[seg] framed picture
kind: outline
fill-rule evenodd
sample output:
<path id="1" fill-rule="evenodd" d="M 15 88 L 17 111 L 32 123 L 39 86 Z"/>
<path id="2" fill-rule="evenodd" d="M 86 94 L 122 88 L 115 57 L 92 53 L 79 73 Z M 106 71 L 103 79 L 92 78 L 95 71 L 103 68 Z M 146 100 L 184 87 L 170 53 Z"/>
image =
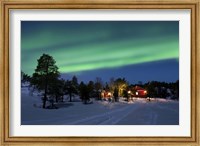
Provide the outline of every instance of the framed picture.
<path id="1" fill-rule="evenodd" d="M 198 74 L 199 68 L 199 42 L 199 1 L 154 1 L 102 1 L 57 1 L 52 2 L 44 0 L 40 1 L 12 1 L 2 0 L 1 5 L 1 18 L 2 22 L 1 33 L 2 39 L 1 44 L 1 104 L 1 127 L 2 131 L 1 140 L 2 145 L 18 144 L 37 145 L 49 144 L 82 145 L 92 145 L 96 144 L 103 145 L 131 144 L 138 145 L 159 145 L 163 144 L 170 145 L 199 145 L 199 106 L 199 94 L 198 90 L 199 78 Z"/>

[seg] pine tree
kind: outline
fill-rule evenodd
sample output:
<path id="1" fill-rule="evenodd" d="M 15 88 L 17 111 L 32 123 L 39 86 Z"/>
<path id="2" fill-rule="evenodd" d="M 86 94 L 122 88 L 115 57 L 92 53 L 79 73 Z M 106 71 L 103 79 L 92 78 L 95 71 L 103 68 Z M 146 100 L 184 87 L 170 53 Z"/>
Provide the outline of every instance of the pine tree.
<path id="1" fill-rule="evenodd" d="M 83 102 L 84 94 L 83 96 L 84 92 L 84 87 L 85 85 L 83 81 L 81 81 L 81 82 L 78 89 L 79 89 L 80 100 L 81 99 Z"/>
<path id="2" fill-rule="evenodd" d="M 26 74 L 23 72 L 21 72 L 21 81 L 22 83 L 29 82 L 30 82 L 31 78 L 28 74 Z"/>
<path id="3" fill-rule="evenodd" d="M 87 105 L 87 100 L 88 102 L 90 98 L 89 97 L 89 89 L 87 85 L 85 85 L 82 81 L 79 86 L 79 91 L 80 91 L 79 95 L 80 93 L 80 97 L 85 105 L 86 103 Z"/>
<path id="4" fill-rule="evenodd" d="M 56 80 L 52 81 L 54 80 L 51 80 L 52 85 L 49 87 L 49 91 L 50 97 L 51 95 L 54 99 L 55 97 L 56 104 L 60 98 L 61 99 L 63 103 L 64 89 L 64 84 L 65 82 L 62 78 L 61 80 L 57 79 Z"/>
<path id="5" fill-rule="evenodd" d="M 77 90 L 79 85 L 78 83 L 78 80 L 76 76 L 73 76 L 72 79 L 72 83 L 75 87 Z"/>
<path id="6" fill-rule="evenodd" d="M 70 102 L 72 102 L 72 97 L 76 94 L 78 94 L 78 86 L 77 88 L 73 81 L 66 80 L 68 81 L 65 82 L 65 94 L 68 94 L 70 98 Z"/>
<path id="7" fill-rule="evenodd" d="M 95 81 L 94 86 L 95 91 L 97 94 L 97 99 L 100 100 L 101 98 L 101 93 L 103 86 L 103 82 L 101 78 L 99 77 L 97 77 Z"/>
<path id="8" fill-rule="evenodd" d="M 93 81 L 89 81 L 88 86 L 87 84 L 88 88 L 89 96 L 90 98 L 94 96 L 94 82 Z"/>
<path id="9" fill-rule="evenodd" d="M 115 88 L 114 91 L 113 95 L 114 97 L 115 102 L 117 102 L 119 97 L 118 90 L 120 89 Z"/>
<path id="10" fill-rule="evenodd" d="M 49 92 L 50 88 L 52 88 L 53 85 L 58 78 L 59 76 L 58 68 L 55 64 L 56 62 L 53 58 L 53 57 L 47 54 L 43 54 L 37 61 L 38 61 L 38 64 L 35 70 L 35 72 L 32 77 L 31 84 L 32 85 L 38 89 L 40 91 L 44 91 L 43 104 L 43 108 L 46 108 L 46 102 L 48 99 Z"/>

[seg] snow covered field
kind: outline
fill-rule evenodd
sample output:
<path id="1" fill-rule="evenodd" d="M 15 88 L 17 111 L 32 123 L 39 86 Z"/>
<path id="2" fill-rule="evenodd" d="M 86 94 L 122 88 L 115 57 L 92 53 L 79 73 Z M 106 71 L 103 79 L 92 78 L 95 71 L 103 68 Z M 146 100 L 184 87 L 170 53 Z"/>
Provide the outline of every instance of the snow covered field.
<path id="1" fill-rule="evenodd" d="M 60 107 L 57 109 L 43 109 L 38 107 L 39 103 L 41 103 L 41 99 L 34 94 L 33 96 L 30 95 L 27 88 L 22 88 L 21 96 L 21 124 L 24 125 L 179 125 L 179 102 L 177 101 L 161 99 L 152 100 L 151 102 L 147 101 L 144 99 L 136 99 L 133 103 L 128 103 L 123 101 L 112 103 L 105 101 L 93 101 L 93 104 L 86 104 L 86 105 L 81 102 L 68 102 L 60 103 L 56 106 Z"/>

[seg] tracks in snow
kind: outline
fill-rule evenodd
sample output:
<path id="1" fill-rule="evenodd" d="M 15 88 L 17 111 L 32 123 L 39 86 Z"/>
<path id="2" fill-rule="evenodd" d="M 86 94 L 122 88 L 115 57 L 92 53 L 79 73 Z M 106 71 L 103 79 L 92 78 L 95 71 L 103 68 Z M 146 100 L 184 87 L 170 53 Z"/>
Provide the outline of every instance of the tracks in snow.
<path id="1" fill-rule="evenodd" d="M 118 109 L 116 109 L 111 111 L 105 112 L 107 113 L 100 114 L 93 116 L 89 117 L 79 120 L 69 123 L 66 124 L 73 125 L 95 125 L 93 124 L 98 125 L 113 125 L 117 124 L 120 120 L 126 117 L 130 113 L 137 108 L 138 108 L 140 107 L 134 104 Z"/>

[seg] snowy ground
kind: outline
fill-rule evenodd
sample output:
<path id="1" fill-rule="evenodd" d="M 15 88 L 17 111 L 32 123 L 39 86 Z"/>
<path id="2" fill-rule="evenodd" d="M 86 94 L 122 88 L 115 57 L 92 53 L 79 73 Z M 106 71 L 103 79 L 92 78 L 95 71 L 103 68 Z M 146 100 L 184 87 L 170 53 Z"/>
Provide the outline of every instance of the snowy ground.
<path id="1" fill-rule="evenodd" d="M 149 102 L 144 99 L 138 99 L 131 103 L 120 101 L 121 102 L 112 103 L 105 101 L 94 101 L 93 104 L 89 104 L 85 105 L 81 102 L 68 102 L 60 103 L 56 106 L 60 107 L 57 109 L 44 109 L 37 107 L 42 100 L 34 94 L 33 96 L 29 95 L 27 88 L 22 88 L 21 117 L 21 124 L 24 125 L 179 125 L 179 103 L 178 101 L 159 99 Z"/>

